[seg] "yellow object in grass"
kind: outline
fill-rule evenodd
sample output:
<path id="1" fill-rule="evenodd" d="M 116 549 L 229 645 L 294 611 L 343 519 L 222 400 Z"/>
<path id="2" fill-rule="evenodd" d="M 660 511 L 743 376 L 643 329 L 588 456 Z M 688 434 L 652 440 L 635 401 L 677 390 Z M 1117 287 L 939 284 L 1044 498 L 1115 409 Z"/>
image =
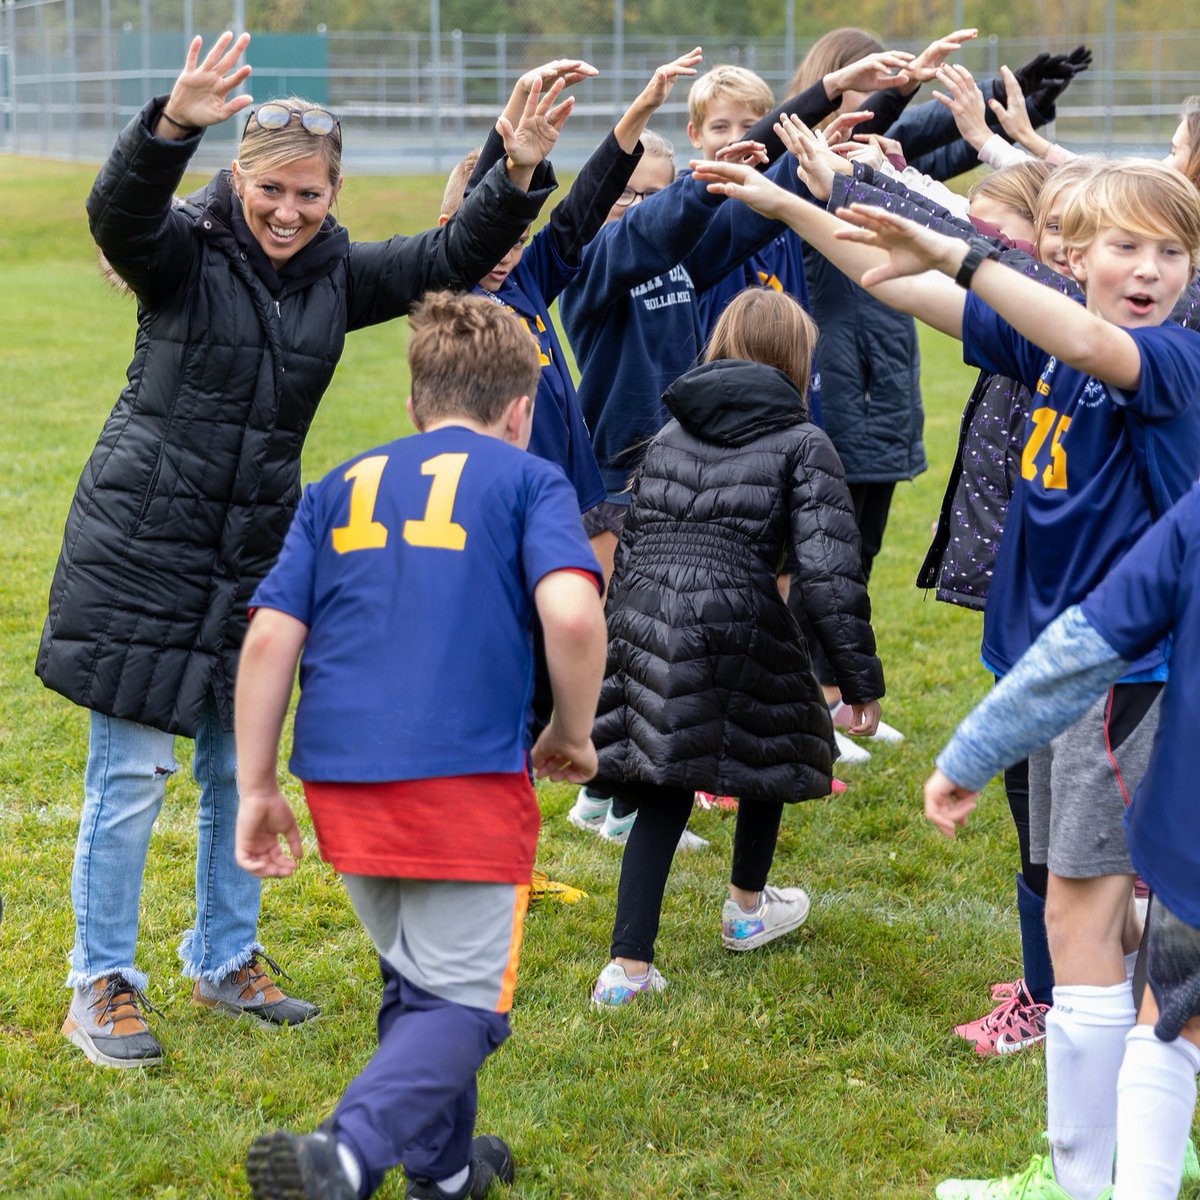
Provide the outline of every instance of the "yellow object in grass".
<path id="1" fill-rule="evenodd" d="M 530 898 L 531 903 L 536 903 L 546 899 L 566 904 L 573 904 L 586 897 L 587 893 L 583 890 L 558 881 L 551 880 L 545 872 L 535 867 L 532 872 Z"/>

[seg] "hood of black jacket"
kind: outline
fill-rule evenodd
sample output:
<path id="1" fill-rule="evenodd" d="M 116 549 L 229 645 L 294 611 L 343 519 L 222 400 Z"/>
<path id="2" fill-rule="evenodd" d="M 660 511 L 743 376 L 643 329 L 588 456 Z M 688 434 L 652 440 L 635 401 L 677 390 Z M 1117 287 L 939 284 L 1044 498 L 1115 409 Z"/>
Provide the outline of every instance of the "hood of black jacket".
<path id="1" fill-rule="evenodd" d="M 676 380 L 663 395 L 664 404 L 687 432 L 702 440 L 721 445 L 737 446 L 746 444 L 771 431 L 808 421 L 809 416 L 805 399 L 787 375 L 776 368 L 755 362 L 728 359 L 711 361 L 694 368 Z"/>

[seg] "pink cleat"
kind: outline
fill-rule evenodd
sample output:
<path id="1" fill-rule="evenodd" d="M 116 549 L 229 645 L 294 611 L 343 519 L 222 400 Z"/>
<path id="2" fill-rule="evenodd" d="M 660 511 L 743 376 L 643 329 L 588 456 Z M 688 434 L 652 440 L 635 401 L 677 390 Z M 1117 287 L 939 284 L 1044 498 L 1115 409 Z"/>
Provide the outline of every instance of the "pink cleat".
<path id="1" fill-rule="evenodd" d="M 972 1043 L 976 1054 L 984 1057 L 1014 1053 L 1042 1041 L 1045 1036 L 1045 1018 L 1050 1006 L 1035 1002 L 1025 986 L 1024 979 L 1009 983 L 999 983 L 992 987 L 992 999 L 998 1002 L 992 1011 L 981 1019 L 954 1027 L 955 1034 Z"/>

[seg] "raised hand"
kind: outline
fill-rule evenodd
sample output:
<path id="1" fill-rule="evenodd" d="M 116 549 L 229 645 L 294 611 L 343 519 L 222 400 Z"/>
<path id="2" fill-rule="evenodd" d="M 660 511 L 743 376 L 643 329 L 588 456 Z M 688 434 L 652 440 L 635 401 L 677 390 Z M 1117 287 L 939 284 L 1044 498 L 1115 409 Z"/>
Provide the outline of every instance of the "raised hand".
<path id="1" fill-rule="evenodd" d="M 955 248 L 965 249 L 964 242 L 946 236 L 878 207 L 853 203 L 849 208 L 838 208 L 836 215 L 855 228 L 838 230 L 834 236 L 838 239 L 857 243 L 884 250 L 889 255 L 889 261 L 866 272 L 861 279 L 861 287 L 870 288 L 894 279 L 920 274 L 928 270 L 945 269 Z"/>
<path id="2" fill-rule="evenodd" d="M 747 165 L 765 164 L 769 162 L 769 158 L 765 145 L 759 142 L 747 139 L 733 143 L 717 150 L 715 154 L 716 160 L 720 162 L 732 162 Z"/>
<path id="3" fill-rule="evenodd" d="M 791 114 L 783 114 L 774 128 L 788 150 L 797 160 L 797 173 L 816 200 L 827 201 L 831 195 L 834 174 L 853 174 L 852 165 L 844 158 L 831 150 L 823 135 L 810 129 L 797 117 Z"/>
<path id="4" fill-rule="evenodd" d="M 937 70 L 937 81 L 945 88 L 945 92 L 934 91 L 932 95 L 950 111 L 963 138 L 978 151 L 993 134 L 987 123 L 983 96 L 969 71 L 961 65 L 945 64 Z"/>
<path id="5" fill-rule="evenodd" d="M 561 79 L 565 88 L 583 80 L 596 77 L 599 73 L 597 68 L 581 59 L 556 59 L 527 71 L 518 80 L 513 94 L 519 92 L 522 98 L 527 97 L 535 79 L 540 80 L 543 93 L 557 80 Z"/>
<path id="6" fill-rule="evenodd" d="M 953 838 L 957 828 L 965 826 L 969 813 L 976 808 L 978 793 L 960 787 L 942 773 L 941 769 L 936 769 L 924 785 L 924 810 L 926 818 L 931 822 L 948 838 Z"/>
<path id="7" fill-rule="evenodd" d="M 920 53 L 905 70 L 913 84 L 917 85 L 931 81 L 936 77 L 938 70 L 949 56 L 959 50 L 964 43 L 977 37 L 979 30 L 972 28 L 957 30 L 933 42 Z"/>
<path id="8" fill-rule="evenodd" d="M 823 132 L 827 143 L 831 146 L 847 141 L 853 128 L 864 121 L 872 118 L 875 114 L 867 109 L 836 114 L 825 126 Z"/>
<path id="9" fill-rule="evenodd" d="M 575 104 L 571 97 L 556 106 L 555 102 L 565 85 L 561 76 L 554 81 L 544 95 L 541 94 L 541 79 L 536 77 L 532 82 L 521 118 L 515 129 L 504 115 L 499 118 L 496 127 L 504 142 L 510 167 L 519 171 L 530 171 L 550 153 L 566 120 Z"/>
<path id="10" fill-rule="evenodd" d="M 740 163 L 705 160 L 691 160 L 692 177 L 706 183 L 709 192 L 739 199 L 758 212 L 773 219 L 783 219 L 782 214 L 796 198 L 754 168 Z"/>
<path id="11" fill-rule="evenodd" d="M 186 128 L 203 128 L 220 123 L 251 104 L 253 98 L 245 94 L 228 100 L 229 93 L 250 75 L 251 67 L 247 63 L 235 68 L 235 64 L 250 42 L 250 35 L 244 32 L 235 39 L 232 33 L 227 31 L 220 36 L 201 61 L 202 37 L 196 36 L 189 45 L 183 69 L 173 86 L 163 111 L 172 126 Z"/>
<path id="12" fill-rule="evenodd" d="M 823 80 L 827 95 L 833 98 L 847 91 L 856 91 L 868 93 L 887 88 L 909 84 L 907 68 L 914 58 L 912 53 L 886 50 L 871 54 L 825 76 Z"/>
<path id="13" fill-rule="evenodd" d="M 697 75 L 697 65 L 702 61 L 702 49 L 698 46 L 672 62 L 658 67 L 636 103 L 642 103 L 653 110 L 659 108 L 668 98 L 677 79 Z"/>
<path id="14" fill-rule="evenodd" d="M 995 97 L 988 101 L 988 106 L 1010 139 L 1039 157 L 1045 157 L 1052 144 L 1034 129 L 1027 110 L 1024 92 L 1014 72 L 1008 66 L 1001 66 L 1000 71 L 1003 87 L 1004 103 Z"/>

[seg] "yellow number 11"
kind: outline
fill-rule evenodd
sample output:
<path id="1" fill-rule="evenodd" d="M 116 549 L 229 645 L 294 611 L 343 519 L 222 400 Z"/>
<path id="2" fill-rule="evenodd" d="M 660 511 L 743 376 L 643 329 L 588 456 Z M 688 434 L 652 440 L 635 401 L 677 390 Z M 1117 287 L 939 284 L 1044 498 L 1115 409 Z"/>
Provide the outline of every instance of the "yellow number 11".
<path id="1" fill-rule="evenodd" d="M 423 519 L 405 521 L 402 536 L 408 544 L 418 547 L 464 550 L 467 530 L 451 520 L 457 489 L 468 455 L 464 453 L 444 453 L 421 463 L 421 473 L 433 477 Z M 345 472 L 344 478 L 352 483 L 347 524 L 332 530 L 332 547 L 339 554 L 364 549 L 377 549 L 386 547 L 389 532 L 386 526 L 374 519 L 374 510 L 383 471 L 388 461 L 388 455 L 363 458 Z"/>

